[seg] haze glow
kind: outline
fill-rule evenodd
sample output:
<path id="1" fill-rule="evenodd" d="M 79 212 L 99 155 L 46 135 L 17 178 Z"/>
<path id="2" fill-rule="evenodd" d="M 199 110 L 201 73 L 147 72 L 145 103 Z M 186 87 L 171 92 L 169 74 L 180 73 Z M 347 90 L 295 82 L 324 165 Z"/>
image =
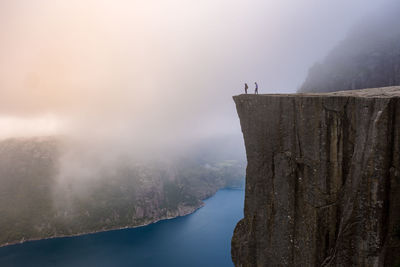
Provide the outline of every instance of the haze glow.
<path id="1" fill-rule="evenodd" d="M 180 0 L 148 0 L 144 1 L 110 0 L 34 0 L 0 1 L 0 138 L 36 134 L 40 135 L 63 132 L 68 134 L 89 135 L 99 134 L 101 138 L 109 137 L 119 139 L 123 137 L 151 142 L 155 140 L 181 140 L 188 136 L 198 137 L 240 132 L 231 96 L 242 92 L 243 83 L 248 82 L 251 88 L 255 80 L 260 83 L 260 93 L 294 92 L 304 78 L 308 68 L 342 38 L 353 23 L 379 5 L 374 1 L 356 0 L 351 2 L 343 0 L 334 1 L 304 0 L 299 1 L 225 0 L 186 1 Z"/>

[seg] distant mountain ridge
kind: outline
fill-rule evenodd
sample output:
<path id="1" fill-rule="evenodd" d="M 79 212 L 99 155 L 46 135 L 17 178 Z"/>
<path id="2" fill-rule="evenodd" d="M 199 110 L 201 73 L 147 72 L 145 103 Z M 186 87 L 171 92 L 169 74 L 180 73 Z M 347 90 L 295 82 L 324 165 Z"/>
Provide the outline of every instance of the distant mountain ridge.
<path id="1" fill-rule="evenodd" d="M 380 15 L 373 15 L 366 18 L 350 31 L 346 38 L 335 47 L 327 56 L 322 63 L 317 63 L 310 69 L 307 77 L 303 85 L 299 88 L 298 92 L 327 92 L 358 89 L 382 87 L 400 85 L 400 28 L 398 22 L 398 14 L 400 11 L 400 4 L 396 3 L 390 5 L 385 12 L 376 12 Z"/>
<path id="2" fill-rule="evenodd" d="M 111 170 L 109 166 L 98 166 L 101 177 L 95 177 L 91 180 L 80 182 L 80 177 L 72 181 L 66 181 L 60 188 L 60 162 L 65 146 L 65 139 L 56 137 L 41 137 L 39 138 L 7 139 L 0 142 L 0 246 L 30 240 L 62 236 L 68 236 L 120 228 L 139 226 L 160 220 L 189 214 L 203 205 L 202 200 L 213 195 L 219 188 L 241 184 L 244 177 L 244 163 L 237 158 L 226 158 L 226 154 L 221 153 L 223 147 L 206 148 L 202 151 L 193 151 L 184 158 L 165 161 L 140 162 L 121 159 Z M 85 163 L 83 166 L 83 174 L 85 174 Z"/>

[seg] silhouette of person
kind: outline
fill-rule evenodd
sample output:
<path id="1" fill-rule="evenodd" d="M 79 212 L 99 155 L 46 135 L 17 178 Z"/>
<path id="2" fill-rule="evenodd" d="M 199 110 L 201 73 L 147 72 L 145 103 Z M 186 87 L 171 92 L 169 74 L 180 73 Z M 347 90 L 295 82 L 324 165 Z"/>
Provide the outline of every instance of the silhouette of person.
<path id="1" fill-rule="evenodd" d="M 246 82 L 245 84 L 245 94 L 247 94 L 248 88 L 248 86 Z"/>
<path id="2" fill-rule="evenodd" d="M 255 94 L 258 94 L 258 85 L 256 81 L 255 84 Z"/>

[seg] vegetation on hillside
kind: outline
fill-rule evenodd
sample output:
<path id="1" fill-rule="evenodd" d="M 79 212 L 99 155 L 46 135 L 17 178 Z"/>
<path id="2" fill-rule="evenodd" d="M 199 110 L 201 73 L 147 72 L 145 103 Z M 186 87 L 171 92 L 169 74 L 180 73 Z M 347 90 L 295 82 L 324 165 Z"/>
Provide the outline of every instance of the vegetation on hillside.
<path id="1" fill-rule="evenodd" d="M 100 176 L 87 181 L 75 182 L 64 182 L 60 185 L 59 168 L 63 147 L 60 140 L 56 138 L 33 138 L 31 139 L 11 139 L 0 142 L 0 245 L 32 239 L 37 239 L 55 236 L 70 235 L 145 224 L 166 218 L 187 214 L 202 205 L 202 200 L 214 194 L 219 188 L 240 185 L 244 177 L 244 160 L 239 156 L 228 157 L 227 153 L 214 151 L 225 147 L 217 147 L 213 150 L 206 146 L 199 147 L 179 157 L 171 159 L 159 159 L 149 162 L 135 162 L 121 160 L 111 171 L 108 167 L 98 166 Z"/>

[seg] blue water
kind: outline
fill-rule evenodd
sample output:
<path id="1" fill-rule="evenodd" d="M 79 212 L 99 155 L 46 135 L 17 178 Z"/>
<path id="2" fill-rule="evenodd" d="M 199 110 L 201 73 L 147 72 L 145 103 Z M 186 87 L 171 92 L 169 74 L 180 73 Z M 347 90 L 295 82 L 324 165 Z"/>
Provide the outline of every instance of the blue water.
<path id="1" fill-rule="evenodd" d="M 163 221 L 146 226 L 137 228 L 111 231 L 74 237 L 60 238 L 28 242 L 21 244 L 0 248 L 0 266 L 126 266 L 199 266 L 203 267 L 212 266 L 222 267 L 227 266 L 233 266 L 230 255 L 230 243 L 234 228 L 239 219 L 243 217 L 244 190 L 240 189 L 222 189 L 214 196 L 205 201 L 205 206 L 191 215 Z"/>

